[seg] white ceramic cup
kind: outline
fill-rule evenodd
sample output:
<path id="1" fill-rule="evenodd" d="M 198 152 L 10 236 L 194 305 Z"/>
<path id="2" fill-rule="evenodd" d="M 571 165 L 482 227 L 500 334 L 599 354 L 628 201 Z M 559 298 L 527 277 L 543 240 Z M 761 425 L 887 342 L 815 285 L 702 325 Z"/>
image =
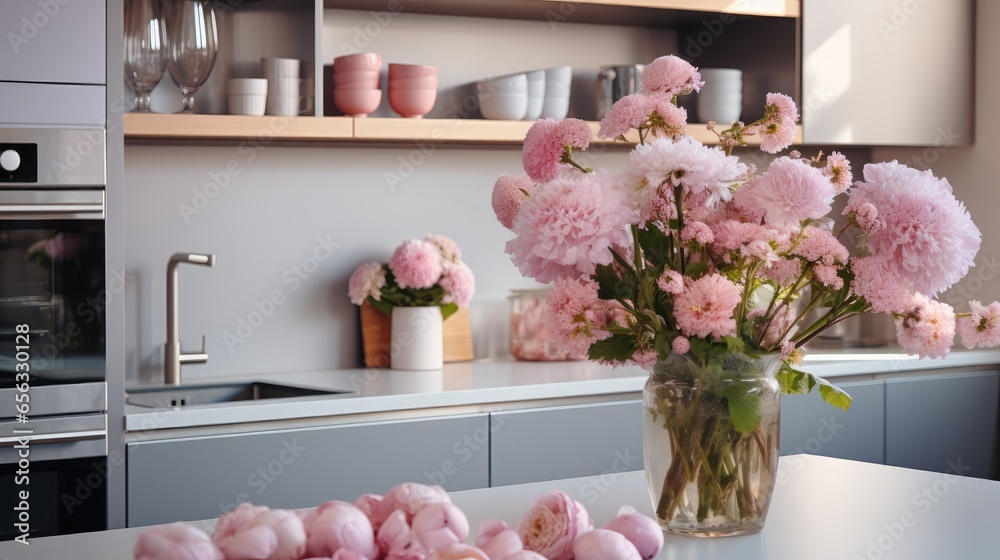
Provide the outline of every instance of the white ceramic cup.
<path id="1" fill-rule="evenodd" d="M 727 124 L 739 119 L 742 111 L 742 94 L 730 95 L 727 94 L 718 96 L 705 96 L 699 95 L 697 98 L 697 115 L 700 122 L 705 122 L 714 121 Z"/>
<path id="2" fill-rule="evenodd" d="M 227 90 L 228 110 L 230 114 L 260 116 L 265 114 L 267 94 L 267 79 L 251 78 L 249 79 L 230 79 L 227 83 Z"/>
<path id="3" fill-rule="evenodd" d="M 295 116 L 299 114 L 301 101 L 300 96 L 280 95 L 268 95 L 266 105 L 266 113 L 270 115 L 283 116 Z"/>
<path id="4" fill-rule="evenodd" d="M 266 58 L 261 58 L 261 73 L 266 78 L 300 78 L 300 67 L 301 61 L 297 59 L 285 58 Z"/>

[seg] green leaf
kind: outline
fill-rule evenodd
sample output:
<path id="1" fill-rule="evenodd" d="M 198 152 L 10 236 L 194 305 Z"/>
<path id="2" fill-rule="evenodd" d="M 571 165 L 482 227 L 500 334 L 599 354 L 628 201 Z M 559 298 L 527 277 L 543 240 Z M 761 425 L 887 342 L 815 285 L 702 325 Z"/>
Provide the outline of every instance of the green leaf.
<path id="1" fill-rule="evenodd" d="M 594 360 L 602 359 L 610 361 L 615 360 L 623 361 L 629 359 L 634 353 L 636 346 L 636 340 L 634 335 L 614 334 L 606 339 L 598 341 L 591 345 L 588 352 L 589 359 Z"/>
<path id="2" fill-rule="evenodd" d="M 664 268 L 670 255 L 669 252 L 669 238 L 664 232 L 651 223 L 645 228 L 638 229 L 638 236 L 639 244 L 647 261 L 660 270 Z"/>
<path id="3" fill-rule="evenodd" d="M 849 410 L 852 400 L 849 394 L 822 378 L 814 377 L 819 385 L 819 392 L 824 401 L 832 405 L 845 411 Z"/>
<path id="4" fill-rule="evenodd" d="M 735 428 L 745 435 L 754 431 L 760 423 L 762 415 L 760 408 L 760 396 L 752 393 L 746 383 L 729 383 L 724 391 L 723 395 L 726 399 L 731 420 Z"/>
<path id="5" fill-rule="evenodd" d="M 598 295 L 601 299 L 610 300 L 624 300 L 635 301 L 638 283 L 634 270 L 630 268 L 625 269 L 620 277 L 612 265 L 597 265 L 594 277 L 599 286 Z"/>
<path id="6" fill-rule="evenodd" d="M 459 307 L 456 303 L 452 302 L 453 303 L 448 303 L 441 306 L 442 318 L 444 320 L 448 318 L 453 314 L 458 311 Z"/>
<path id="7" fill-rule="evenodd" d="M 374 300 L 370 295 L 367 301 L 374 307 L 384 315 L 390 315 L 392 309 L 392 305 L 388 302 L 384 300 Z"/>
<path id="8" fill-rule="evenodd" d="M 699 278 L 708 272 L 708 264 L 705 262 L 697 262 L 693 263 L 689 263 L 686 268 L 685 274 L 693 279 L 697 279 Z"/>

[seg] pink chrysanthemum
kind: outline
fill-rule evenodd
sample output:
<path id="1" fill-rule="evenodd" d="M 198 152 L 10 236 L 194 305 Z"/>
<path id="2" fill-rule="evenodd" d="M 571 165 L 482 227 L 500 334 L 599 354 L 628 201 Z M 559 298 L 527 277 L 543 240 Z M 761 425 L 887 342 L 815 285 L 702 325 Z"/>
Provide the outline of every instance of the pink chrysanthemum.
<path id="1" fill-rule="evenodd" d="M 665 270 L 657 282 L 658 287 L 665 292 L 671 294 L 680 294 L 684 289 L 684 276 L 678 272 L 673 270 Z"/>
<path id="2" fill-rule="evenodd" d="M 761 140 L 760 149 L 765 152 L 771 154 L 775 154 L 787 148 L 794 141 L 797 130 L 796 126 L 793 122 L 784 120 L 778 120 L 765 123 L 751 128 L 759 135 Z"/>
<path id="3" fill-rule="evenodd" d="M 440 279 L 442 272 L 442 261 L 438 249 L 432 244 L 424 240 L 412 239 L 405 242 L 395 250 L 388 263 L 398 285 L 402 288 L 412 288 L 419 289 L 430 288 Z"/>
<path id="4" fill-rule="evenodd" d="M 682 355 L 687 353 L 690 349 L 690 343 L 689 339 L 683 336 L 676 336 L 671 343 L 672 351 L 677 354 Z"/>
<path id="5" fill-rule="evenodd" d="M 665 95 L 657 95 L 651 98 L 655 109 L 655 115 L 651 116 L 652 125 L 651 130 L 654 137 L 661 137 L 678 138 L 686 134 L 687 116 L 687 110 L 672 103 L 671 98 Z"/>
<path id="6" fill-rule="evenodd" d="M 682 59 L 674 55 L 660 56 L 645 67 L 641 76 L 641 81 L 643 89 L 648 92 L 656 92 L 671 96 L 681 95 L 700 90 L 704 85 L 698 69 Z"/>
<path id="7" fill-rule="evenodd" d="M 348 294 L 351 302 L 357 305 L 361 305 L 369 296 L 378 302 L 381 298 L 381 290 L 386 284 L 386 274 L 382 264 L 377 262 L 369 262 L 359 266 L 350 277 L 348 285 Z"/>
<path id="8" fill-rule="evenodd" d="M 440 280 L 441 287 L 445 290 L 445 294 L 442 300 L 445 303 L 454 303 L 460 307 L 468 307 L 475 292 L 475 277 L 470 267 L 462 261 L 448 263 Z"/>
<path id="9" fill-rule="evenodd" d="M 498 220 L 506 229 L 512 229 L 515 218 L 521 207 L 528 197 L 535 184 L 525 175 L 512 175 L 504 172 L 496 181 L 492 194 L 491 205 Z"/>
<path id="10" fill-rule="evenodd" d="M 854 280 L 852 284 L 852 290 L 871 304 L 873 311 L 879 313 L 899 313 L 913 306 L 913 296 L 910 284 L 892 269 L 885 258 L 874 256 L 865 257 L 855 258 L 851 261 L 851 268 L 854 274 Z"/>
<path id="11" fill-rule="evenodd" d="M 844 192 L 851 186 L 853 179 L 852 170 L 850 162 L 842 153 L 834 151 L 828 156 L 825 171 L 838 194 Z"/>
<path id="12" fill-rule="evenodd" d="M 916 291 L 933 296 L 948 288 L 964 276 L 972 265 L 981 243 L 981 235 L 964 205 L 956 199 L 947 180 L 937 178 L 929 171 L 919 171 L 894 162 L 870 164 L 864 166 L 864 181 L 859 183 L 852 189 L 847 207 L 856 211 L 863 203 L 870 203 L 876 207 L 878 216 L 885 220 L 885 228 L 868 233 L 867 247 L 872 254 L 886 258 L 897 273 L 911 281 Z"/>
<path id="13" fill-rule="evenodd" d="M 769 324 L 765 322 L 758 327 L 757 335 L 763 348 L 774 348 L 779 346 L 791 336 L 795 334 L 797 328 L 792 328 L 798 316 L 794 308 L 787 306 L 783 306 L 776 310 Z M 758 314 L 763 315 L 764 310 L 761 310 L 757 313 L 752 313 L 749 315 L 754 316 Z"/>
<path id="14" fill-rule="evenodd" d="M 610 337 L 610 333 L 603 328 L 607 326 L 607 313 L 602 310 L 602 302 L 598 296 L 598 284 L 590 279 L 577 280 L 564 277 L 556 280 L 545 298 L 545 307 L 549 330 L 553 344 L 557 348 L 572 355 L 587 355 L 589 348 L 594 342 Z"/>
<path id="15" fill-rule="evenodd" d="M 878 210 L 872 203 L 866 202 L 858 206 L 854 214 L 855 221 L 859 227 L 867 233 L 871 233 L 879 231 L 886 227 L 885 219 L 878 216 Z"/>
<path id="16" fill-rule="evenodd" d="M 657 351 L 652 349 L 644 349 L 635 351 L 630 359 L 632 363 L 649 371 L 651 371 L 655 365 L 659 360 L 659 355 Z"/>
<path id="17" fill-rule="evenodd" d="M 652 201 L 661 185 L 665 183 L 670 186 L 682 186 L 686 196 L 706 193 L 705 205 L 714 206 L 720 201 L 729 201 L 732 197 L 731 186 L 747 173 L 747 167 L 734 156 L 727 156 L 725 152 L 717 147 L 707 147 L 687 135 L 676 141 L 665 138 L 660 138 L 648 143 L 637 146 L 630 155 L 625 170 L 623 186 L 633 207 L 637 209 L 644 219 L 650 216 Z"/>
<path id="18" fill-rule="evenodd" d="M 780 286 L 790 285 L 799 278 L 802 272 L 801 260 L 795 259 L 779 259 L 776 261 L 772 262 L 770 267 L 762 270 L 761 273 L 767 278 L 771 280 Z"/>
<path id="19" fill-rule="evenodd" d="M 616 101 L 601 120 L 597 136 L 600 138 L 611 139 L 627 134 L 630 130 L 645 126 L 654 108 L 651 103 L 652 98 L 645 95 L 636 93 L 625 96 Z"/>
<path id="20" fill-rule="evenodd" d="M 839 266 L 830 264 L 817 263 L 813 268 L 814 277 L 824 284 L 836 290 L 840 290 L 844 286 L 844 282 L 842 278 L 838 276 Z"/>
<path id="21" fill-rule="evenodd" d="M 559 122 L 551 118 L 547 118 L 535 121 L 526 134 L 522 150 L 522 161 L 523 167 L 528 176 L 535 181 L 544 182 L 551 180 L 558 174 L 560 164 L 565 148 L 560 142 Z"/>
<path id="22" fill-rule="evenodd" d="M 794 227 L 807 218 L 816 219 L 823 217 L 831 210 L 831 204 L 835 193 L 832 186 L 821 171 L 799 160 L 783 157 L 775 160 L 771 163 L 766 173 L 754 181 L 738 189 L 734 198 L 734 203 L 752 213 L 763 215 L 765 222 L 773 227 Z"/>
<path id="23" fill-rule="evenodd" d="M 740 292 L 737 286 L 721 274 L 716 273 L 706 275 L 690 283 L 682 293 L 676 296 L 674 303 L 674 315 L 678 326 L 686 335 L 704 337 L 712 336 L 719 338 L 733 334 L 736 330 L 736 322 L 733 316 L 734 310 L 741 301 Z"/>
<path id="24" fill-rule="evenodd" d="M 544 182 L 552 180 L 558 175 L 564 154 L 573 148 L 586 149 L 592 136 L 589 125 L 578 119 L 567 119 L 560 121 L 550 118 L 537 120 L 529 129 L 524 140 L 522 152 L 522 161 L 524 169 L 529 177 L 535 181 Z"/>
<path id="25" fill-rule="evenodd" d="M 849 251 L 834 235 L 825 229 L 810 225 L 805 228 L 802 235 L 796 246 L 791 249 L 791 253 L 802 257 L 811 262 L 818 262 L 828 265 L 838 263 L 845 264 L 849 258 Z"/>
<path id="26" fill-rule="evenodd" d="M 683 241 L 688 242 L 694 241 L 701 245 L 708 245 L 714 241 L 714 235 L 710 227 L 702 222 L 696 221 L 685 225 L 681 232 L 681 237 Z"/>
<path id="27" fill-rule="evenodd" d="M 765 107 L 774 111 L 772 118 L 777 120 L 791 122 L 793 125 L 799 121 L 799 115 L 796 104 L 792 98 L 787 95 L 779 93 L 767 93 L 765 99 Z"/>
<path id="28" fill-rule="evenodd" d="M 971 316 L 957 319 L 957 329 L 961 337 L 963 345 L 970 350 L 976 347 L 994 347 L 1000 344 L 1000 302 L 994 301 L 988 306 L 984 306 L 977 300 L 969 302 Z"/>
<path id="29" fill-rule="evenodd" d="M 916 354 L 922 358 L 937 358 L 947 356 L 953 343 L 956 327 L 956 319 L 953 309 L 950 305 L 930 299 L 921 294 L 915 294 L 914 299 L 915 307 L 896 319 L 897 339 L 908 354 Z"/>
<path id="30" fill-rule="evenodd" d="M 580 174 L 576 180 L 561 179 L 539 186 L 517 215 L 513 230 L 518 236 L 506 244 L 506 251 L 523 275 L 546 284 L 562 276 L 573 278 L 594 274 L 597 265 L 608 265 L 614 260 L 610 249 L 615 246 L 627 246 L 631 242 L 624 226 L 636 222 L 634 211 L 630 209 L 617 189 L 606 186 L 613 179 L 604 174 Z"/>
<path id="31" fill-rule="evenodd" d="M 461 251 L 456 242 L 447 236 L 434 234 L 428 234 L 424 239 L 437 248 L 443 260 L 450 262 L 458 262 L 461 257 Z"/>

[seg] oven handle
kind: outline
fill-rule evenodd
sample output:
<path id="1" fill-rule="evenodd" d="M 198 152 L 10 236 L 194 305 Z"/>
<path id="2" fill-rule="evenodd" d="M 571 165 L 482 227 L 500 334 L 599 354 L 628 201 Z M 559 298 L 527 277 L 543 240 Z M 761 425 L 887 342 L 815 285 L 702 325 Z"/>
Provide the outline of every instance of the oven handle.
<path id="1" fill-rule="evenodd" d="M 68 443 L 87 440 L 102 439 L 107 436 L 107 430 L 93 430 L 91 431 L 82 431 L 66 433 L 38 434 L 29 434 L 21 436 L 0 437 L 0 448 L 7 447 L 13 447 L 25 438 L 28 439 L 29 444 L 47 444 Z"/>
<path id="2" fill-rule="evenodd" d="M 93 191 L 0 191 L 0 220 L 91 219 L 105 219 L 105 191 L 95 190 Z"/>

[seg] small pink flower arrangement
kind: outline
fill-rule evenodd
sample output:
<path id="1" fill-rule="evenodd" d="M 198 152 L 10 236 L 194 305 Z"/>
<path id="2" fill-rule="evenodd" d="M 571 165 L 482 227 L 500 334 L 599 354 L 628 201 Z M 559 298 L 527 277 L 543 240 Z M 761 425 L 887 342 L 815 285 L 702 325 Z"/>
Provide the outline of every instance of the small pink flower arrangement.
<path id="1" fill-rule="evenodd" d="M 360 305 L 367 301 L 387 315 L 393 306 L 410 307 L 440 306 L 445 319 L 460 308 L 468 306 L 475 293 L 475 280 L 473 272 L 461 259 L 461 251 L 455 242 L 446 236 L 429 234 L 423 239 L 409 239 L 396 248 L 387 264 L 370 262 L 359 265 L 348 281 L 348 295 L 352 303 Z"/>
<path id="2" fill-rule="evenodd" d="M 899 342 L 909 353 L 938 358 L 949 353 L 957 331 L 968 348 L 1000 345 L 1000 303 L 970 302 L 971 313 L 959 313 L 933 298 L 966 275 L 982 242 L 980 232 L 946 180 L 895 162 L 864 165 L 861 181 L 853 182 L 851 163 L 839 152 L 807 159 L 794 151 L 760 170 L 739 160 L 732 151 L 756 136 L 763 151 L 777 154 L 794 141 L 799 114 L 795 102 L 787 95 L 768 93 L 762 118 L 751 123 L 734 122 L 726 129 L 709 122 L 721 145 L 709 148 L 686 135 L 686 114 L 676 104 L 678 96 L 698 91 L 704 84 L 697 69 L 676 56 L 664 56 L 647 66 L 642 76 L 643 91 L 618 100 L 600 123 L 599 137 L 614 140 L 636 129 L 639 139 L 622 172 L 586 169 L 573 160 L 574 151 L 586 149 L 591 139 L 582 121 L 541 119 L 528 131 L 523 149 L 524 175 L 503 175 L 495 184 L 492 201 L 500 223 L 515 233 L 505 249 L 523 275 L 553 285 L 547 297 L 548 321 L 555 338 L 566 351 L 587 351 L 591 359 L 613 364 L 634 363 L 649 368 L 673 355 L 702 363 L 737 353 L 753 357 L 779 352 L 784 362 L 778 378 L 785 392 L 806 392 L 818 383 L 824 400 L 847 409 L 851 397 L 822 380 L 794 369 L 806 344 L 824 330 L 863 312 L 889 313 L 895 318 Z M 835 197 L 847 197 L 844 224 L 835 229 L 830 215 Z M 825 310 L 818 319 L 812 310 Z"/>

